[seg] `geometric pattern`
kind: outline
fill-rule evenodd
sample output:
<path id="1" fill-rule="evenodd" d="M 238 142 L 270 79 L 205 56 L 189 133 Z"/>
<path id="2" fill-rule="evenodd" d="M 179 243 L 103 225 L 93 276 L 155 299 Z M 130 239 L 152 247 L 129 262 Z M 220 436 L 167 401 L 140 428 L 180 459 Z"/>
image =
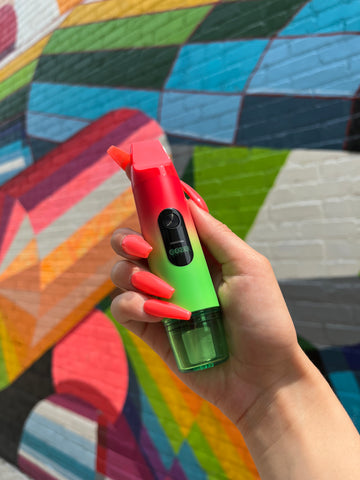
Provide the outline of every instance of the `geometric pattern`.
<path id="1" fill-rule="evenodd" d="M 109 310 L 112 288 L 108 275 L 115 258 L 109 244 L 111 232 L 121 224 L 138 229 L 129 181 L 104 153 L 111 143 L 126 149 L 130 141 L 169 138 L 174 149 L 186 157 L 184 176 L 204 194 L 212 212 L 245 237 L 286 161 L 290 148 L 359 149 L 358 94 L 359 89 L 358 34 L 360 30 L 359 1 L 283 0 L 243 1 L 165 0 L 161 2 L 70 0 L 35 0 L 30 2 L 6 0 L 0 11 L 0 357 L 0 447 L 5 457 L 35 478 L 148 479 L 259 479 L 244 441 L 233 425 L 215 408 L 187 389 L 158 357 L 136 337 L 114 323 Z M 359 401 L 358 346 L 318 350 L 304 343 L 306 351 L 324 373 L 359 429 Z M 11 32 L 4 40 L 3 25 Z"/>
<path id="2" fill-rule="evenodd" d="M 276 148 L 356 148 L 356 100 L 359 83 L 359 64 L 356 60 L 360 13 L 357 2 L 353 0 L 323 9 L 319 0 L 284 0 L 256 2 L 252 1 L 208 2 L 201 0 L 190 0 L 185 8 L 178 1 L 168 0 L 160 5 L 137 6 L 134 0 L 121 8 L 114 0 L 100 2 L 84 2 L 72 8 L 76 2 L 65 2 L 59 9 L 67 12 L 57 29 L 52 29 L 12 62 L 7 64 L 0 78 L 3 86 L 0 105 L 0 142 L 11 145 L 13 150 L 21 132 L 22 145 L 7 159 L 7 179 L 86 126 L 115 108 L 137 108 L 158 121 L 167 133 L 185 139 L 214 142 L 225 145 L 243 145 Z M 17 128 L 18 133 L 9 137 L 9 129 Z M 54 16 L 57 8 L 53 7 L 50 17 Z M 314 24 L 321 29 L 314 33 Z"/>
<path id="3" fill-rule="evenodd" d="M 4 365 L 0 379 L 2 388 L 9 384 L 35 360 L 83 318 L 96 303 L 114 288 L 108 276 L 115 257 L 110 245 L 109 239 L 113 230 L 122 224 L 137 226 L 134 205 L 128 179 L 108 157 L 105 151 L 111 143 L 125 146 L 135 139 L 162 138 L 162 131 L 156 123 L 137 111 L 128 109 L 110 113 L 87 127 L 1 188 L 0 222 L 1 228 L 0 270 L 1 349 Z"/>

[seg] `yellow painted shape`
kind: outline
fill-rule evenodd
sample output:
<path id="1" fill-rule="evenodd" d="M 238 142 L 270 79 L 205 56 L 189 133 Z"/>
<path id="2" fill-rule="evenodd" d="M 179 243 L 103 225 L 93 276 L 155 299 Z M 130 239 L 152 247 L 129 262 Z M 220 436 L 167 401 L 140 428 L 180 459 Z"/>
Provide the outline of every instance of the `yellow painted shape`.
<path id="1" fill-rule="evenodd" d="M 41 269 L 40 284 L 42 290 L 51 283 L 62 273 L 72 266 L 78 260 L 84 256 L 88 251 L 102 240 L 107 235 L 117 228 L 118 225 L 130 215 L 136 211 L 131 188 L 129 188 L 111 203 L 99 214 L 94 217 L 46 257 L 41 261 Z"/>
<path id="2" fill-rule="evenodd" d="M 21 272 L 38 263 L 39 259 L 37 246 L 36 239 L 32 239 L 29 243 L 16 257 L 0 276 L 0 281 L 10 277 Z"/>
<path id="3" fill-rule="evenodd" d="M 10 384 L 19 374 L 22 368 L 17 355 L 12 341 L 9 335 L 4 321 L 0 311 L 0 337 L 3 355 L 5 366 L 7 372 L 8 378 Z"/>
<path id="4" fill-rule="evenodd" d="M 213 452 L 227 476 L 228 479 L 235 480 L 240 478 L 243 480 L 256 480 L 253 474 L 249 469 L 243 457 L 239 454 L 238 450 L 219 421 L 214 414 L 210 405 L 205 401 L 195 420 Z"/>
<path id="5" fill-rule="evenodd" d="M 257 471 L 256 467 L 245 442 L 243 437 L 238 429 L 218 408 L 211 404 L 210 403 L 210 407 L 212 411 L 214 416 L 218 419 L 227 435 L 231 441 L 237 452 L 237 455 L 242 458 L 247 467 L 253 474 L 254 480 L 260 480 L 260 477 Z"/>
<path id="6" fill-rule="evenodd" d="M 157 354 L 138 337 L 136 335 L 132 335 L 131 337 L 139 353 L 143 359 L 163 398 L 173 416 L 175 421 L 178 425 L 183 436 L 186 438 L 194 422 L 194 416 L 188 407 L 183 397 L 180 393 L 175 382 L 174 381 L 168 368 Z"/>
<path id="7" fill-rule="evenodd" d="M 208 0 L 147 0 L 143 1 L 135 0 L 122 1 L 116 0 L 109 0 L 98 2 L 77 6 L 70 14 L 60 26 L 65 27 L 77 25 L 86 24 L 114 19 L 167 11 L 172 10 L 190 8 L 205 5 L 217 4 L 220 1 Z"/>
<path id="8" fill-rule="evenodd" d="M 23 53 L 19 55 L 13 60 L 8 64 L 0 70 L 0 82 L 6 79 L 30 63 L 38 58 L 42 53 L 45 47 L 49 40 L 51 35 L 48 35 L 42 39 L 29 49 Z"/>

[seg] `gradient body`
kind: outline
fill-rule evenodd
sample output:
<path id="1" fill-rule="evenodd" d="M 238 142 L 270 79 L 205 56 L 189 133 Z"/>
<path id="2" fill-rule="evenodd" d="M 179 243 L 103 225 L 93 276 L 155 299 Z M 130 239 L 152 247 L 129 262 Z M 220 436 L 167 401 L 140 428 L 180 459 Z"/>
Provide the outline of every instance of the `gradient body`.
<path id="1" fill-rule="evenodd" d="M 196 230 L 178 175 L 172 162 L 164 150 L 160 142 L 152 142 L 133 143 L 131 153 L 132 157 L 131 174 L 132 187 L 142 232 L 145 239 L 153 248 L 148 260 L 151 271 L 163 279 L 176 289 L 170 301 L 192 312 L 199 310 L 220 306 L 217 297 Z M 159 215 L 164 209 L 173 208 L 180 212 L 184 220 L 193 252 L 193 259 L 188 265 L 178 266 L 171 263 L 168 259 L 158 222 Z"/>

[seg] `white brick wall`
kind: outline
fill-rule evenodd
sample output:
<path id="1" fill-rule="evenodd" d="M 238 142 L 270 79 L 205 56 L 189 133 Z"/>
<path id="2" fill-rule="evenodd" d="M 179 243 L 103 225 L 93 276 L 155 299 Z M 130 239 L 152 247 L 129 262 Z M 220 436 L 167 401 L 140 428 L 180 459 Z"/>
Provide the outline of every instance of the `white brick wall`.
<path id="1" fill-rule="evenodd" d="M 268 257 L 279 279 L 347 276 L 358 275 L 360 267 L 360 155 L 345 152 L 329 151 L 294 150 L 289 155 L 262 207 L 247 237 L 248 243 Z"/>

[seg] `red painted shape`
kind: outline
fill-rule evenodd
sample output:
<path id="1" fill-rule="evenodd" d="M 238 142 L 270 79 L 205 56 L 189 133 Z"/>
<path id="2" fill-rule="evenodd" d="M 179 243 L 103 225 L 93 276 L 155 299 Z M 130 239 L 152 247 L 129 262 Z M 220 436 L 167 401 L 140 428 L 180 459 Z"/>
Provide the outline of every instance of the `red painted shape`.
<path id="1" fill-rule="evenodd" d="M 139 110 L 129 109 L 119 109 L 121 110 L 112 111 L 86 127 L 73 137 L 64 143 L 60 145 L 4 185 L 1 190 L 15 197 L 20 197 L 36 187 L 42 180 L 46 179 L 59 170 L 63 166 L 87 150 L 89 146 L 98 142 L 105 136 L 113 131 L 115 126 L 117 126 L 139 113 Z"/>
<path id="2" fill-rule="evenodd" d="M 125 350 L 120 336 L 113 324 L 101 311 L 94 310 L 91 314 L 54 347 L 53 354 L 52 376 L 56 392 L 60 394 L 70 394 L 89 403 L 102 412 L 109 422 L 114 422 L 122 411 L 127 396 L 129 375 Z"/>
<path id="3" fill-rule="evenodd" d="M 10 5 L 5 5 L 0 8 L 0 55 L 8 50 L 15 44 L 17 31 L 17 23 L 16 14 L 14 8 Z"/>

